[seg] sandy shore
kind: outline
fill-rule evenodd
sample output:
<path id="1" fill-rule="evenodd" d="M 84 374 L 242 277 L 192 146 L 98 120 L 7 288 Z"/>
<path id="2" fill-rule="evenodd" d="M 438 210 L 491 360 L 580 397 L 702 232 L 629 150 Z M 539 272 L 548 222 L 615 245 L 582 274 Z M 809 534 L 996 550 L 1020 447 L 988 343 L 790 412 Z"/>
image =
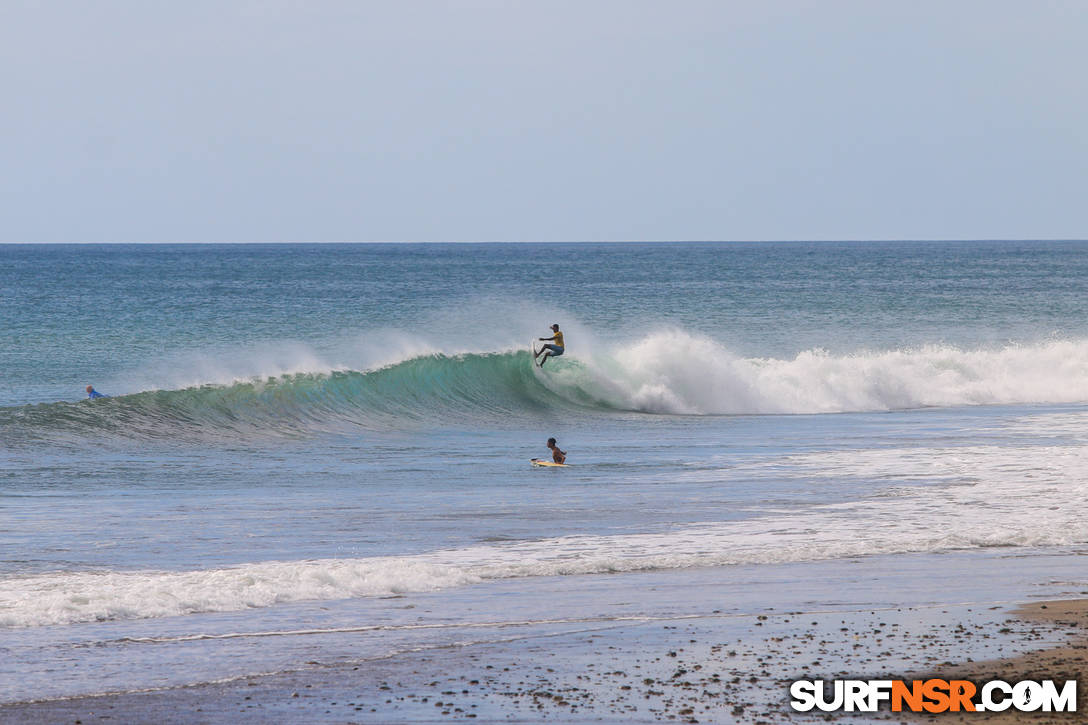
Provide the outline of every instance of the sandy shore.
<path id="1" fill-rule="evenodd" d="M 472 642 L 346 664 L 310 662 L 297 671 L 182 687 L 0 706 L 0 721 L 8 723 L 176 722 L 180 723 L 387 722 L 442 722 L 468 719 L 477 722 L 733 722 L 754 723 L 809 722 L 826 718 L 792 712 L 788 704 L 788 684 L 795 679 L 872 677 L 924 672 L 973 679 L 1083 678 L 1088 600 L 1036 603 L 1012 612 L 1000 605 L 967 605 L 739 615 L 714 612 L 699 616 L 594 623 L 556 634 L 529 628 L 512 632 L 502 641 Z M 1029 717 L 1007 715 L 967 716 L 964 721 L 1020 722 Z M 839 716 L 857 722 L 905 718 L 883 714 Z M 1070 722 L 1077 718 L 1035 715 L 1029 722 Z M 933 718 L 942 722 L 959 722 L 953 714 Z"/>
<path id="2" fill-rule="evenodd" d="M 997 679 L 1006 681 L 1054 679 L 1059 681 L 1074 680 L 1078 682 L 1077 702 L 1081 713 L 1020 713 L 1007 711 L 1003 713 L 951 713 L 918 717 L 918 720 L 944 723 L 977 722 L 981 720 L 993 723 L 1014 723 L 1029 722 L 1034 724 L 1088 722 L 1088 640 L 1088 600 L 1079 599 L 1030 603 L 1012 612 L 1016 620 L 1029 626 L 1028 633 L 1037 636 L 1040 630 L 1061 632 L 1066 635 L 1064 644 L 1026 653 L 1020 656 L 957 665 L 940 671 L 940 676 L 972 680 L 976 682 Z"/>

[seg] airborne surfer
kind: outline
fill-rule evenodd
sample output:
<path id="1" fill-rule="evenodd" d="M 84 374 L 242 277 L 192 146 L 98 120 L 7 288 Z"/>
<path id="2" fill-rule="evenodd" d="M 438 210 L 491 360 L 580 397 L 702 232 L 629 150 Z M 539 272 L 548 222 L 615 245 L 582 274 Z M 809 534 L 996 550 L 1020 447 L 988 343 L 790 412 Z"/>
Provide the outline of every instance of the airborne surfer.
<path id="1" fill-rule="evenodd" d="M 538 364 L 542 368 L 544 364 L 549 357 L 555 357 L 563 355 L 565 347 L 563 335 L 558 324 L 553 324 L 551 328 L 554 334 L 550 337 L 537 338 L 543 342 L 553 341 L 555 344 L 545 344 L 536 354 L 536 358 L 543 354 L 543 357 Z"/>

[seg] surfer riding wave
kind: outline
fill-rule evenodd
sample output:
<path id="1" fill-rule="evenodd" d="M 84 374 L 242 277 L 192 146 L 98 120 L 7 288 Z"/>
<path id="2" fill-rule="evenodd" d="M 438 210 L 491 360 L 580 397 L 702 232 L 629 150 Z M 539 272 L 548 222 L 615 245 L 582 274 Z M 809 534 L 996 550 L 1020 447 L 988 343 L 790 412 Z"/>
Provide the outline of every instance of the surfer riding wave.
<path id="1" fill-rule="evenodd" d="M 554 334 L 550 337 L 537 338 L 546 343 L 553 341 L 552 343 L 546 344 L 540 350 L 536 352 L 534 358 L 544 355 L 538 364 L 542 368 L 549 357 L 557 357 L 564 354 L 565 348 L 563 335 L 558 324 L 553 324 L 551 328 Z"/>

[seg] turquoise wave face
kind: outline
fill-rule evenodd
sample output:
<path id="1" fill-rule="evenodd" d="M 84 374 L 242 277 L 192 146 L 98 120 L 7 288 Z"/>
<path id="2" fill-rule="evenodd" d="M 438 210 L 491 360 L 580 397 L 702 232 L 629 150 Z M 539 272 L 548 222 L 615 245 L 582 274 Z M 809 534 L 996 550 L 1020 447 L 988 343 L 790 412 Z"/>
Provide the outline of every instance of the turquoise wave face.
<path id="1" fill-rule="evenodd" d="M 111 438 L 214 441 L 295 438 L 356 430 L 393 431 L 446 427 L 464 430 L 502 430 L 512 424 L 546 417 L 571 421 L 634 414 L 659 414 L 692 416 L 842 413 L 982 405 L 1079 403 L 1088 400 L 1088 340 L 1055 340 L 1038 344 L 969 349 L 943 345 L 839 355 L 820 350 L 805 351 L 791 358 L 740 358 L 710 338 L 675 330 L 652 334 L 622 346 L 595 345 L 584 336 L 579 351 L 550 362 L 544 371 L 534 366 L 527 351 L 419 355 L 366 371 L 306 372 L 246 378 L 230 383 L 150 391 L 97 400 L 0 408 L 0 439 L 6 444 L 102 442 Z"/>
<path id="2" fill-rule="evenodd" d="M 369 372 L 345 371 L 316 374 L 300 374 L 221 385 L 206 385 L 179 390 L 156 390 L 102 399 L 0 408 L 0 432 L 9 443 L 78 443 L 110 437 L 133 439 L 249 439 L 257 437 L 303 437 L 352 429 L 399 430 L 456 420 L 460 427 L 475 421 L 494 425 L 505 419 L 522 419 L 563 409 L 606 409 L 610 408 L 577 385 L 564 386 L 559 394 L 547 386 L 546 373 L 537 372 L 527 352 L 421 356 Z M 567 375 L 577 375 L 580 365 L 575 361 L 562 361 Z"/>

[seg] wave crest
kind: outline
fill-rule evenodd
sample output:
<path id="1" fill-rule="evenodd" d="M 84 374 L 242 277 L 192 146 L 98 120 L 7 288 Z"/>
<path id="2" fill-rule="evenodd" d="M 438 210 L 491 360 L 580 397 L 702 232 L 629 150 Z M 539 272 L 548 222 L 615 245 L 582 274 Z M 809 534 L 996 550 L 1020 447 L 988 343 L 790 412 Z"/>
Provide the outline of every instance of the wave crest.
<path id="1" fill-rule="evenodd" d="M 807 350 L 790 359 L 737 357 L 715 341 L 678 332 L 656 334 L 622 349 L 595 366 L 607 399 L 616 407 L 660 413 L 717 415 L 730 414 L 799 414 L 884 411 L 929 407 L 998 404 L 1069 403 L 1088 401 L 1088 341 L 1062 340 L 1030 345 L 1011 344 L 1002 348 L 967 350 L 950 345 L 930 345 L 890 351 L 864 351 L 838 356 L 823 350 Z"/>
<path id="2" fill-rule="evenodd" d="M 989 404 L 1075 403 L 1088 400 L 1088 341 L 1064 340 L 991 349 L 967 350 L 948 345 L 838 355 L 811 349 L 789 359 L 738 357 L 712 339 L 679 331 L 664 331 L 621 346 L 590 346 L 551 362 L 543 371 L 533 366 L 527 351 L 416 356 L 370 371 L 327 370 L 170 390 L 152 390 L 103 400 L 31 405 L 0 409 L 0 431 L 7 442 L 60 442 L 112 435 L 127 438 L 299 437 L 348 429 L 395 430 L 456 422 L 460 425 L 502 425 L 548 412 L 605 416 L 623 412 L 695 415 L 794 414 L 857 412 Z"/>

